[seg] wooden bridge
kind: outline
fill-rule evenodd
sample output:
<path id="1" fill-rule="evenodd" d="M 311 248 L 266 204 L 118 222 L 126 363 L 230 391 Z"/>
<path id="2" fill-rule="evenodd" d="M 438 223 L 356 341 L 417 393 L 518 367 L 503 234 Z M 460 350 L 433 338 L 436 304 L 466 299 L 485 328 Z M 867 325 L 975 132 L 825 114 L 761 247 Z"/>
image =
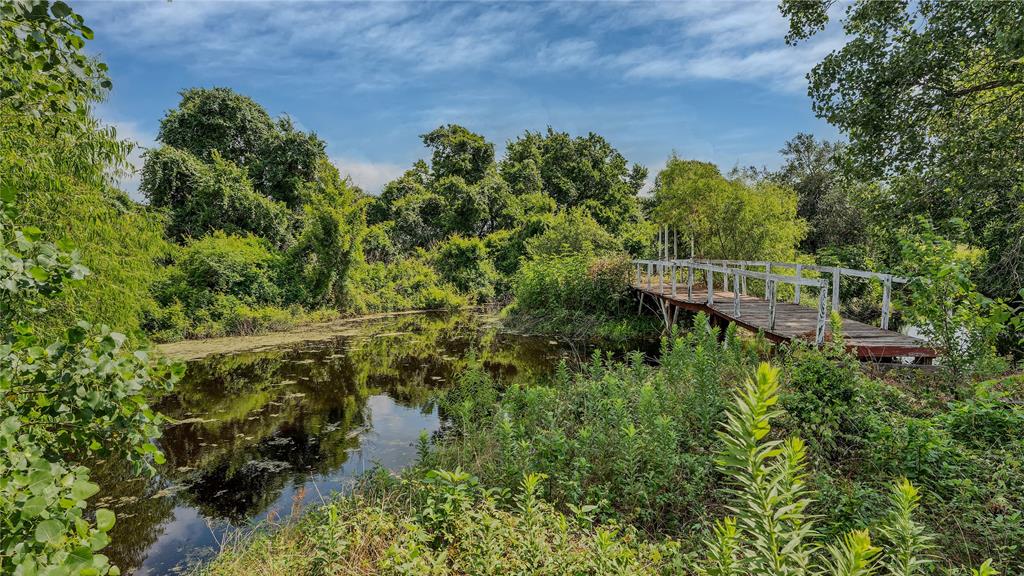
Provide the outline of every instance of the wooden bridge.
<path id="1" fill-rule="evenodd" d="M 780 262 L 683 259 L 679 260 L 637 260 L 634 286 L 642 307 L 649 299 L 668 327 L 678 321 L 678 310 L 704 312 L 717 324 L 734 323 L 750 331 L 761 332 L 772 342 L 786 342 L 801 338 L 819 345 L 832 338 L 829 319 L 832 310 L 840 311 L 839 289 L 843 276 L 881 282 L 883 291 L 880 321 L 878 327 L 843 317 L 842 330 L 846 346 L 862 360 L 889 361 L 901 357 L 910 357 L 917 363 L 927 364 L 939 354 L 922 339 L 890 330 L 889 325 L 893 285 L 906 283 L 907 279 L 888 274 L 844 268 Z"/>

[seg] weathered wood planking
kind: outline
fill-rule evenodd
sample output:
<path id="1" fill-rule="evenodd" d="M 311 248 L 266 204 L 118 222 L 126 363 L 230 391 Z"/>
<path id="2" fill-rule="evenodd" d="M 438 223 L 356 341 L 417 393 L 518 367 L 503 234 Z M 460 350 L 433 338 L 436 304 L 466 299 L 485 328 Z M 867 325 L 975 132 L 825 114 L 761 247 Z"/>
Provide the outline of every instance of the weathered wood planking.
<path id="1" fill-rule="evenodd" d="M 691 311 L 702 311 L 724 322 L 732 322 L 752 332 L 763 331 L 767 338 L 775 342 L 787 342 L 797 338 L 814 342 L 817 318 L 816 308 L 785 302 L 776 302 L 775 329 L 769 329 L 770 321 L 769 302 L 756 296 L 740 295 L 740 316 L 734 314 L 734 291 L 714 290 L 713 305 L 707 305 L 707 286 L 693 285 L 693 299 L 688 299 L 685 283 L 681 286 L 677 285 L 675 291 L 667 283 L 660 288 L 655 281 L 649 289 L 645 281 L 633 287 L 646 296 L 660 299 L 665 303 Z M 911 357 L 926 361 L 937 356 L 937 352 L 921 339 L 870 325 L 852 319 L 842 318 L 842 328 L 847 348 L 855 353 L 861 360 L 873 360 L 897 357 Z"/>

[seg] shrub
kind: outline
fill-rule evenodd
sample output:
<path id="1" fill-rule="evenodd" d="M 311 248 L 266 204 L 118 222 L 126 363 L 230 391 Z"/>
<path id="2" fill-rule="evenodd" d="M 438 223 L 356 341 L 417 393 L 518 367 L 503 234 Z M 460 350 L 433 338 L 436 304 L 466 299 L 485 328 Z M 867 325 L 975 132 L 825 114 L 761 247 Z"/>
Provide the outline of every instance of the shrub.
<path id="1" fill-rule="evenodd" d="M 733 479 L 728 508 L 736 515 L 726 517 L 714 525 L 713 536 L 706 541 L 707 560 L 702 572 L 708 574 L 741 576 L 746 575 L 813 573 L 839 576 L 869 576 L 882 564 L 890 574 L 907 576 L 920 573 L 931 560 L 927 555 L 931 547 L 931 538 L 914 518 L 920 498 L 917 488 L 905 479 L 895 482 L 890 493 L 891 510 L 886 522 L 877 530 L 889 544 L 884 548 L 873 545 L 869 529 L 850 531 L 838 541 L 824 545 L 815 543 L 817 536 L 812 520 L 806 511 L 812 503 L 813 493 L 806 485 L 805 444 L 796 436 L 781 440 L 768 440 L 771 420 L 781 413 L 774 407 L 778 401 L 778 370 L 763 363 L 756 373 L 735 396 L 720 437 L 724 445 L 718 466 Z M 991 561 L 986 561 L 979 570 L 991 573 Z"/>
<path id="2" fill-rule="evenodd" d="M 399 259 L 392 263 L 375 262 L 357 266 L 352 273 L 349 298 L 346 309 L 351 312 L 360 313 L 415 309 L 454 309 L 465 305 L 466 301 L 452 286 L 443 283 L 434 269 L 424 262 L 422 257 Z"/>
<path id="3" fill-rule="evenodd" d="M 983 251 L 957 245 L 938 234 L 929 222 L 922 219 L 917 222 L 917 230 L 904 236 L 901 246 L 904 272 L 913 278 L 908 285 L 910 293 L 903 311 L 906 319 L 920 328 L 925 337 L 942 352 L 942 365 L 951 372 L 950 384 L 959 382 L 986 366 L 995 354 L 995 341 L 1005 329 L 1012 315 L 1011 309 L 1002 301 L 990 299 L 979 292 L 971 277 L 984 257 Z M 951 386 L 952 392 L 962 391 Z"/>
<path id="4" fill-rule="evenodd" d="M 546 230 L 526 241 L 526 249 L 531 258 L 539 259 L 572 255 L 589 257 L 606 255 L 623 251 L 619 240 L 608 232 L 583 207 L 562 211 L 544 221 Z"/>
<path id="5" fill-rule="evenodd" d="M 280 301 L 281 293 L 277 276 L 280 258 L 264 240 L 253 236 L 232 236 L 219 231 L 201 239 L 191 242 L 182 250 L 177 262 L 183 284 L 176 287 L 186 292 L 180 300 L 199 307 L 208 297 L 200 293 L 204 292 L 214 295 L 230 295 L 249 305 L 270 304 Z"/>
<path id="6" fill-rule="evenodd" d="M 633 354 L 626 364 L 603 359 L 599 352 L 582 372 L 573 377 L 563 365 L 551 385 L 499 387 L 473 358 L 456 387 L 445 393 L 439 404 L 452 423 L 450 433 L 420 465 L 425 468 L 462 466 L 491 486 L 508 489 L 525 474 L 546 474 L 544 484 L 549 500 L 565 512 L 591 506 L 598 519 L 623 521 L 652 533 L 684 534 L 699 530 L 700 519 L 711 500 L 710 487 L 714 479 L 710 449 L 724 403 L 723 386 L 728 375 L 742 370 L 748 359 L 743 353 L 717 341 L 717 333 L 704 323 L 706 329 L 664 341 L 661 370 L 645 365 L 640 354 Z"/>
<path id="7" fill-rule="evenodd" d="M 260 573 L 354 574 L 485 574 L 627 574 L 650 575 L 679 571 L 677 546 L 671 541 L 661 544 L 645 543 L 634 531 L 594 524 L 586 511 L 567 516 L 557 512 L 542 500 L 542 475 L 524 476 L 514 493 L 486 489 L 473 477 L 465 472 L 436 470 L 400 482 L 378 473 L 351 496 L 336 499 L 275 534 L 262 533 L 221 555 L 201 573 L 211 576 Z"/>
<path id="8" fill-rule="evenodd" d="M 431 262 L 441 278 L 455 286 L 461 293 L 466 294 L 472 301 L 485 301 L 494 298 L 494 284 L 497 278 L 497 274 L 489 257 L 487 249 L 483 241 L 476 238 L 468 238 L 458 235 L 454 235 L 436 247 L 431 255 Z"/>
<path id="9" fill-rule="evenodd" d="M 514 280 L 514 302 L 507 313 L 513 326 L 523 330 L 559 334 L 578 337 L 593 335 L 601 324 L 616 319 L 623 313 L 628 294 L 631 265 L 625 254 L 599 259 L 576 255 L 531 260 L 524 263 Z"/>

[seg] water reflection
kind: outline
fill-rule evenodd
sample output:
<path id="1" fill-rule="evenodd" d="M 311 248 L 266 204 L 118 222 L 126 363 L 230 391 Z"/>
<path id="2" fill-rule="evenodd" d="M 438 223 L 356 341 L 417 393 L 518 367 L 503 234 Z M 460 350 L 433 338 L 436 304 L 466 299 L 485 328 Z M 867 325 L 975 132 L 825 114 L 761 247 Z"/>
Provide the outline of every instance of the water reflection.
<path id="1" fill-rule="evenodd" d="M 440 422 L 432 392 L 446 385 L 464 365 L 466 352 L 474 348 L 490 371 L 506 381 L 543 379 L 551 374 L 559 359 L 573 353 L 544 339 L 531 339 L 498 333 L 489 316 L 471 312 L 441 315 L 430 314 L 396 317 L 368 322 L 360 335 L 308 343 L 286 349 L 212 357 L 190 363 L 185 379 L 174 394 L 159 402 L 160 411 L 182 422 L 167 427 L 160 444 L 168 460 L 157 479 L 134 479 L 121 461 L 98 462 L 94 469 L 105 489 L 100 504 L 117 510 L 118 521 L 111 535 L 114 543 L 106 552 L 128 574 L 169 574 L 209 557 L 232 529 L 269 516 L 284 517 L 348 485 L 352 478 L 377 463 L 394 470 L 414 460 L 418 435 L 439 429 Z"/>

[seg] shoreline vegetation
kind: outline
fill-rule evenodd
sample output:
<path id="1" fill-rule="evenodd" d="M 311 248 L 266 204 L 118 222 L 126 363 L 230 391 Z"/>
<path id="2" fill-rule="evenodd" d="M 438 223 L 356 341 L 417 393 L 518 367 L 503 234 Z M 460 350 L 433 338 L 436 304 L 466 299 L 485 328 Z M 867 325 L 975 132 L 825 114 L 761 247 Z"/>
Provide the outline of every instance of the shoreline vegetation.
<path id="1" fill-rule="evenodd" d="M 347 317 L 339 317 L 331 320 L 299 324 L 280 330 L 257 334 L 241 335 L 189 340 L 183 340 L 155 345 L 154 349 L 167 358 L 178 361 L 191 361 L 218 354 L 231 354 L 243 352 L 254 352 L 306 342 L 315 341 L 356 334 L 360 332 L 359 325 L 371 320 L 414 314 L 424 314 L 448 311 L 445 308 L 432 310 L 409 310 L 379 313 Z"/>
<path id="2" fill-rule="evenodd" d="M 795 261 L 890 272 L 912 279 L 893 294 L 892 325 L 914 325 L 943 355 L 937 369 L 869 377 L 844 350 L 838 322 L 821 350 L 797 344 L 769 348 L 695 316 L 687 331 L 664 334 L 657 359 L 597 353 L 577 371 L 561 365 L 553 379 L 511 384 L 492 379 L 471 352 L 457 382 L 437 392 L 442 433 L 421 439 L 416 464 L 398 474 L 371 473 L 355 493 L 326 503 L 292 523 L 233 544 L 199 574 L 595 574 L 984 576 L 1024 573 L 1024 380 L 1020 375 L 1024 322 L 1024 251 L 1021 247 L 1024 119 L 1024 11 L 1014 2 L 923 2 L 886 5 L 853 0 L 839 17 L 845 43 L 810 70 L 809 93 L 815 114 L 839 128 L 846 141 L 830 143 L 802 133 L 785 142 L 779 169 L 735 166 L 733 170 L 671 154 L 646 190 L 649 173 L 600 135 L 531 128 L 505 142 L 503 157 L 486 137 L 458 124 L 444 124 L 420 135 L 425 155 L 375 195 L 359 188 L 327 157 L 325 140 L 228 87 L 186 87 L 160 120 L 156 145 L 143 153 L 139 202 L 118 187 L 134 147 L 94 113 L 113 88 L 108 67 L 85 48 L 95 34 L 66 1 L 0 1 L 0 401 L 0 575 L 118 576 L 105 553 L 118 515 L 104 507 L 88 463 L 117 458 L 137 477 L 156 475 L 167 462 L 159 441 L 165 420 L 149 403 L 175 388 L 186 367 L 145 347 L 157 341 L 184 357 L 243 340 L 192 340 L 310 325 L 243 341 L 255 346 L 347 330 L 345 316 L 500 304 L 508 328 L 573 341 L 627 341 L 653 328 L 629 297 L 630 261 L 658 253 L 658 231 L 679 230 L 678 244 L 703 259 Z M 808 41 L 836 17 L 829 0 L 781 0 L 790 44 Z M 840 290 L 844 313 L 866 322 L 879 317 L 879 285 L 847 282 Z"/>
<path id="3" fill-rule="evenodd" d="M 1014 404 L 1024 398 L 1024 382 L 1020 378 L 984 383 L 971 398 L 947 404 L 937 397 L 920 404 L 923 382 L 895 384 L 870 378 L 836 345 L 819 352 L 800 345 L 787 350 L 768 366 L 731 326 L 723 338 L 699 316 L 692 332 L 664 339 L 659 364 L 647 366 L 638 356 L 619 362 L 598 353 L 578 374 L 561 367 L 555 383 L 505 388 L 471 360 L 457 385 L 441 394 L 440 404 L 450 423 L 439 437 L 421 439 L 418 462 L 396 475 L 379 468 L 365 475 L 351 494 L 334 496 L 289 523 L 255 529 L 225 547 L 213 561 L 194 573 L 214 576 L 286 573 L 361 574 L 502 574 L 522 572 L 564 574 L 766 574 L 773 563 L 787 566 L 819 565 L 822 574 L 869 574 L 845 571 L 848 566 L 884 568 L 910 563 L 921 574 L 995 574 L 993 565 L 1013 574 L 1024 566 L 1016 535 L 1008 534 L 998 517 L 977 508 L 995 500 L 1012 507 L 1021 505 L 1018 485 L 1003 483 L 1020 460 L 1024 416 Z"/>

